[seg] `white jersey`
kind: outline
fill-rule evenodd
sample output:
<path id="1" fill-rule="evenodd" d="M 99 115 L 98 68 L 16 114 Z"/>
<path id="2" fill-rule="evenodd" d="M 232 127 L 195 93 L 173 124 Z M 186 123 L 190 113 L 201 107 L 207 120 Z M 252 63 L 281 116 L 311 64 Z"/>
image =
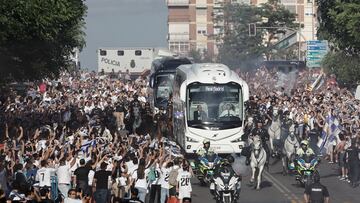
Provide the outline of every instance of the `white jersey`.
<path id="1" fill-rule="evenodd" d="M 166 168 L 163 166 L 161 170 L 160 180 L 159 183 L 160 183 L 162 188 L 168 189 L 170 188 L 169 183 L 169 176 L 172 169 L 170 168 Z"/>
<path id="2" fill-rule="evenodd" d="M 179 199 L 181 199 L 185 197 L 191 197 L 192 188 L 190 180 L 191 178 L 191 173 L 187 171 L 179 170 L 178 177 L 177 175 L 177 179 L 179 186 Z"/>
<path id="3" fill-rule="evenodd" d="M 51 176 L 55 175 L 56 169 L 52 168 L 41 168 L 37 171 L 36 180 L 37 181 L 39 181 L 39 186 L 42 187 L 46 186 L 51 187 Z"/>
<path id="4" fill-rule="evenodd" d="M 135 171 L 134 172 L 132 176 L 132 180 L 133 178 L 135 182 L 135 187 L 138 188 L 144 188 L 146 189 L 148 185 L 147 178 L 147 174 L 148 174 L 150 170 L 149 169 L 145 169 L 145 175 L 144 173 L 145 177 L 142 179 L 138 179 L 137 174 L 137 170 Z"/>
<path id="5" fill-rule="evenodd" d="M 65 165 L 59 167 L 56 172 L 58 179 L 58 183 L 61 184 L 70 184 L 71 182 L 71 175 L 70 166 L 69 164 L 65 164 Z"/>

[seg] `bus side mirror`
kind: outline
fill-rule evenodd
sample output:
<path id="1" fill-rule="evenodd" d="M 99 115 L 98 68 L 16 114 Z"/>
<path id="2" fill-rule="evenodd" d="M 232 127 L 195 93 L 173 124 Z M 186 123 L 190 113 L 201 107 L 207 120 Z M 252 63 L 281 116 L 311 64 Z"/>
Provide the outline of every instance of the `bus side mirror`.
<path id="1" fill-rule="evenodd" d="M 155 77 L 153 73 L 150 77 L 149 84 L 151 88 L 154 88 L 155 81 Z"/>

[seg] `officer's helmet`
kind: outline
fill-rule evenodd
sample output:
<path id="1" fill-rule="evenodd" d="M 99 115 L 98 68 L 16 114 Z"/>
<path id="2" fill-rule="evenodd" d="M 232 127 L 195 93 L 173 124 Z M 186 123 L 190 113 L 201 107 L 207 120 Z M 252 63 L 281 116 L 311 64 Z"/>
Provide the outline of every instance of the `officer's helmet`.
<path id="1" fill-rule="evenodd" d="M 206 139 L 204 139 L 203 142 L 204 148 L 209 148 L 210 146 L 210 140 Z M 208 145 L 208 146 L 207 147 L 207 145 Z"/>
<path id="2" fill-rule="evenodd" d="M 302 140 L 300 144 L 301 146 L 305 146 L 308 147 L 309 143 L 307 140 Z"/>

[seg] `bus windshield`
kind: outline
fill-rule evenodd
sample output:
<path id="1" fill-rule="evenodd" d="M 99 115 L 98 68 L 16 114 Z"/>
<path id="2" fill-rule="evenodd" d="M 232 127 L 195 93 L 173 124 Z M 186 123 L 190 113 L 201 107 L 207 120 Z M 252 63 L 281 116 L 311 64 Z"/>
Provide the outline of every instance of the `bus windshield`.
<path id="1" fill-rule="evenodd" d="M 189 85 L 187 91 L 188 102 L 187 107 L 187 122 L 189 127 L 199 128 L 204 129 L 228 129 L 237 127 L 241 127 L 242 123 L 243 113 L 242 97 L 241 86 L 235 83 L 221 84 L 203 84 L 195 83 Z"/>
<path id="2" fill-rule="evenodd" d="M 172 84 L 174 80 L 174 74 L 161 74 L 163 75 L 158 75 L 156 78 L 157 85 L 156 94 L 156 100 L 157 106 L 159 105 L 161 106 L 166 105 L 172 92 Z"/>

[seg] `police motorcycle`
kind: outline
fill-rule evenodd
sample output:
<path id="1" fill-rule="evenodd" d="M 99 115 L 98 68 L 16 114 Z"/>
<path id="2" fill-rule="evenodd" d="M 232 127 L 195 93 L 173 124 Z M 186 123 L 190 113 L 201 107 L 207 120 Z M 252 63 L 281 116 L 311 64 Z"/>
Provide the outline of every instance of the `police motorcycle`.
<path id="1" fill-rule="evenodd" d="M 240 196 L 241 186 L 241 177 L 237 176 L 232 169 L 230 169 L 225 166 L 220 166 L 220 168 L 218 172 L 214 178 L 214 182 L 213 185 L 210 185 L 210 191 L 212 191 L 217 203 L 236 203 Z M 213 188 L 211 187 L 214 186 Z"/>
<path id="2" fill-rule="evenodd" d="M 295 172 L 296 178 L 300 185 L 306 187 L 312 184 L 313 182 L 313 178 L 315 173 L 318 174 L 318 172 L 316 168 L 319 162 L 319 160 L 317 157 L 313 156 L 306 156 L 303 158 L 299 158 L 295 160 L 296 164 L 290 164 L 289 168 Z"/>
<path id="3" fill-rule="evenodd" d="M 190 162 L 192 168 L 195 173 L 201 184 L 202 185 L 208 185 L 213 180 L 214 170 L 215 172 L 215 167 L 221 163 L 221 157 L 217 156 L 219 155 L 213 152 L 209 152 L 209 153 L 203 156 L 198 157 L 198 161 L 196 163 L 194 162 Z"/>

